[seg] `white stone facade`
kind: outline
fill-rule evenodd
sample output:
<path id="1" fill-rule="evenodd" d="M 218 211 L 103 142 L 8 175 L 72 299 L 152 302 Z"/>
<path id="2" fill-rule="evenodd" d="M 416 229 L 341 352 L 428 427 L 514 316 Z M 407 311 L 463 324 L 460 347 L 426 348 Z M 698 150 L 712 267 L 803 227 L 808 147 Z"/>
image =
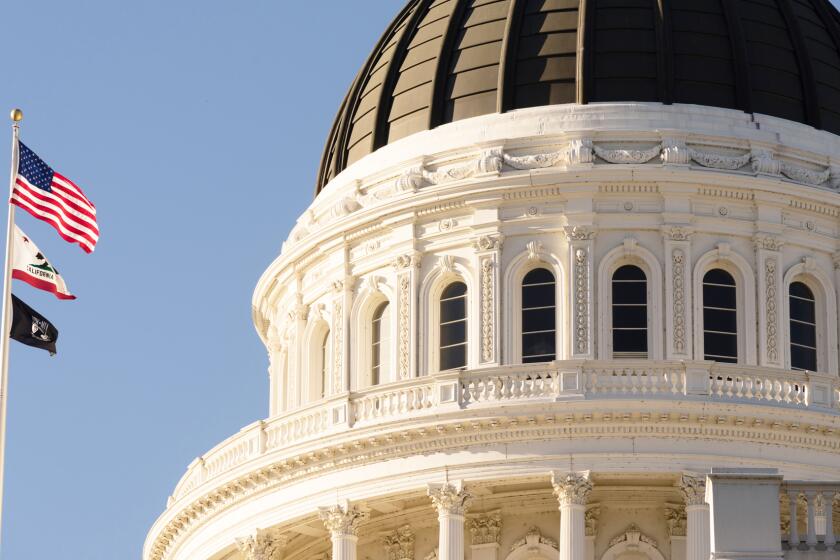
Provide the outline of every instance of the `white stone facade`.
<path id="1" fill-rule="evenodd" d="M 832 528 L 840 535 L 837 494 L 840 478 L 840 381 L 838 374 L 837 292 L 840 287 L 840 137 L 783 120 L 706 107 L 635 103 L 542 107 L 463 120 L 392 143 L 355 163 L 332 181 L 300 219 L 278 258 L 260 279 L 253 299 L 254 321 L 269 353 L 269 418 L 247 427 L 192 463 L 148 537 L 143 560 L 356 559 L 527 560 L 696 560 L 709 558 L 764 558 L 795 557 L 832 555 Z M 612 274 L 625 263 L 640 267 L 647 280 L 647 359 L 617 357 L 612 347 Z M 522 280 L 538 266 L 555 276 L 556 361 L 522 364 Z M 737 364 L 704 360 L 703 275 L 715 267 L 734 278 L 737 307 Z M 440 371 L 440 294 L 454 280 L 467 285 L 466 367 Z M 788 287 L 793 281 L 808 285 L 816 303 L 816 371 L 792 370 Z M 387 354 L 374 384 L 372 319 L 385 301 Z M 759 511 L 732 501 L 743 492 L 756 504 L 776 500 Z M 741 534 L 762 535 L 750 543 L 724 531 L 735 524 Z"/>

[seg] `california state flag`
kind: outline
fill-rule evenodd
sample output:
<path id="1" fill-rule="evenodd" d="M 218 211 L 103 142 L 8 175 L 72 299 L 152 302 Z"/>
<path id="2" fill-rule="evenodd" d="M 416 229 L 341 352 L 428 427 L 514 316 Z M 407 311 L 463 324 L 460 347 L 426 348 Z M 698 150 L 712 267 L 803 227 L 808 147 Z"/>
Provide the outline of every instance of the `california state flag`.
<path id="1" fill-rule="evenodd" d="M 13 269 L 12 274 L 13 278 L 21 280 L 39 289 L 50 292 L 60 299 L 77 299 L 69 292 L 63 279 L 55 268 L 51 265 L 33 242 L 15 225 L 15 235 L 13 249 Z"/>

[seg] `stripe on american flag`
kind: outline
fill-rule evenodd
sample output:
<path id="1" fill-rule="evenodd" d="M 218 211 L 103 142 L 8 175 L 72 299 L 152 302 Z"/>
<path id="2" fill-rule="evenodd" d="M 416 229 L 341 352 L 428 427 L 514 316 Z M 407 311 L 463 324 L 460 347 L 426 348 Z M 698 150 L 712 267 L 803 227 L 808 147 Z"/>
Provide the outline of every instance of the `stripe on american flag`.
<path id="1" fill-rule="evenodd" d="M 19 170 L 10 202 L 25 210 L 35 217 L 52 225 L 63 239 L 72 243 L 77 243 L 88 253 L 93 252 L 99 236 L 95 207 L 76 184 L 65 177 L 55 172 L 23 144 L 19 142 Z"/>

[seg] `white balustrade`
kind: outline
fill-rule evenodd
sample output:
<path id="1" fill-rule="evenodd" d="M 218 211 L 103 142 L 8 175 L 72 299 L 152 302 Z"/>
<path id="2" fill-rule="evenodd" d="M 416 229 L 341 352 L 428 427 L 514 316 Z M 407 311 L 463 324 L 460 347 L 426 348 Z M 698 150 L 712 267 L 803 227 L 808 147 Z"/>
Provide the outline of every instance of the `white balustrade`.
<path id="1" fill-rule="evenodd" d="M 814 407 L 827 411 L 840 409 L 840 378 L 809 373 L 706 362 L 680 362 L 584 361 L 576 360 L 488 368 L 426 376 L 374 387 L 312 403 L 293 412 L 248 426 L 192 463 L 174 491 L 172 499 L 176 500 L 195 490 L 210 480 L 268 452 L 315 441 L 327 434 L 341 433 L 358 425 L 368 426 L 425 414 L 435 414 L 485 406 L 491 407 L 500 403 L 545 403 L 571 397 L 585 397 L 589 399 L 682 399 L 743 402 L 805 409 Z M 443 381 L 455 388 L 446 402 L 438 392 Z M 689 384 L 688 371 L 693 376 Z"/>
<path id="2" fill-rule="evenodd" d="M 787 534 L 782 534 L 782 539 L 790 550 L 815 551 L 831 551 L 840 550 L 837 546 L 837 528 L 834 521 L 834 508 L 840 498 L 840 482 L 811 482 L 787 481 L 782 484 L 781 499 L 787 506 L 787 512 L 784 507 L 780 510 L 784 525 L 788 526 Z"/>

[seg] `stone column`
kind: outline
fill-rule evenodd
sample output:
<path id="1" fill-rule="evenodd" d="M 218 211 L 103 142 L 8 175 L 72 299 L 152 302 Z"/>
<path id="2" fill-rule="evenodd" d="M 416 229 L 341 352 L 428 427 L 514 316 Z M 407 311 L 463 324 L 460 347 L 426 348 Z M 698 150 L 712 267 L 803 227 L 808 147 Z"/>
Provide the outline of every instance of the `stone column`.
<path id="1" fill-rule="evenodd" d="M 319 515 L 330 535 L 332 543 L 332 560 L 356 560 L 356 553 L 358 537 L 357 533 L 360 522 L 368 518 L 368 513 L 350 505 L 348 500 L 342 504 L 319 508 Z"/>
<path id="2" fill-rule="evenodd" d="M 269 363 L 268 371 L 269 375 L 270 396 L 269 411 L 269 417 L 276 416 L 284 410 L 286 405 L 286 388 L 287 384 L 284 379 L 286 375 L 285 366 L 286 368 L 287 345 L 283 340 L 276 325 L 272 324 L 268 330 L 268 337 L 267 344 Z"/>
<path id="3" fill-rule="evenodd" d="M 559 560 L 586 560 L 586 525 L 585 520 L 586 506 L 592 487 L 588 472 L 578 473 L 569 473 L 553 472 L 551 481 L 554 491 L 559 503 L 560 517 Z"/>
<path id="4" fill-rule="evenodd" d="M 683 474 L 680 484 L 680 489 L 685 501 L 686 526 L 685 531 L 686 551 L 685 560 L 708 560 L 710 552 L 710 512 L 709 507 L 705 500 L 705 478 L 688 474 Z"/>
<path id="5" fill-rule="evenodd" d="M 463 481 L 455 483 L 433 484 L 428 484 L 428 494 L 438 512 L 439 534 L 438 560 L 464 560 L 464 534 L 465 514 L 471 500 L 471 496 L 463 486 Z"/>
<path id="6" fill-rule="evenodd" d="M 757 267 L 757 281 L 759 321 L 758 328 L 759 351 L 758 364 L 762 366 L 770 366 L 781 367 L 784 363 L 784 344 L 782 334 L 782 309 L 783 301 L 781 251 L 783 242 L 779 237 L 765 234 L 759 234 L 754 237 Z"/>
<path id="7" fill-rule="evenodd" d="M 833 508 L 835 493 L 834 489 L 830 491 L 824 492 L 822 494 L 825 512 L 826 530 L 824 544 L 829 550 L 833 549 L 837 543 L 836 537 L 834 532 L 833 523 Z"/>
<path id="8" fill-rule="evenodd" d="M 571 359 L 595 359 L 595 346 L 593 338 L 594 312 L 593 288 L 594 284 L 593 278 L 595 274 L 593 267 L 594 257 L 593 253 L 595 232 L 586 226 L 565 227 L 565 231 L 569 244 L 569 251 L 572 289 L 570 290 L 571 300 L 570 304 L 572 329 L 571 352 Z"/>
<path id="9" fill-rule="evenodd" d="M 236 540 L 237 547 L 241 553 L 245 556 L 245 560 L 283 560 L 283 553 L 289 539 L 288 535 L 284 535 L 275 529 L 258 529 L 255 534 L 242 538 Z"/>
<path id="10" fill-rule="evenodd" d="M 476 251 L 477 267 L 479 278 L 479 311 L 480 343 L 478 363 L 484 366 L 497 365 L 501 362 L 498 326 L 499 322 L 499 271 L 501 260 L 501 252 L 503 237 L 499 234 L 482 236 L 473 240 L 473 247 Z"/>
<path id="11" fill-rule="evenodd" d="M 471 535 L 471 560 L 498 560 L 499 555 L 501 528 L 501 515 L 499 510 L 489 512 L 476 515 L 469 520 L 469 528 Z"/>
<path id="12" fill-rule="evenodd" d="M 421 253 L 412 252 L 408 254 L 397 257 L 393 264 L 396 274 L 397 298 L 397 338 L 396 342 L 397 358 L 397 379 L 402 380 L 417 376 L 417 313 L 416 304 L 419 287 L 419 273 L 421 258 Z"/>
<path id="13" fill-rule="evenodd" d="M 691 316 L 692 300 L 691 249 L 690 237 L 692 230 L 684 226 L 670 225 L 662 228 L 666 256 L 665 267 L 665 308 L 666 312 L 665 321 L 665 358 L 669 360 L 693 360 L 693 332 Z"/>
<path id="14" fill-rule="evenodd" d="M 789 513 L 790 520 L 789 539 L 789 547 L 793 550 L 797 550 L 801 543 L 798 526 L 798 504 L 799 490 L 794 490 L 789 492 L 789 498 L 790 508 Z"/>

